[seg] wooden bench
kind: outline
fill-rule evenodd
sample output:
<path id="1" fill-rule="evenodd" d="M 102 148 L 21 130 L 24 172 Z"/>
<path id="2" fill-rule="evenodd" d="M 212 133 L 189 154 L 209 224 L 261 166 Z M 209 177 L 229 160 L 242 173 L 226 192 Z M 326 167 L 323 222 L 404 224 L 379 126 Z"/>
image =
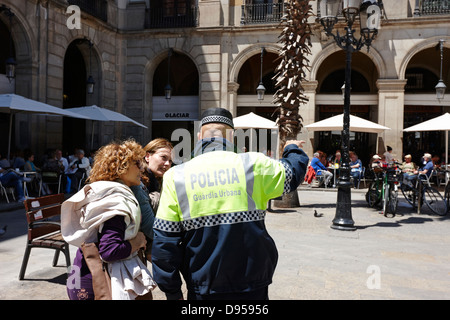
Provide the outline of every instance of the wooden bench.
<path id="1" fill-rule="evenodd" d="M 60 230 L 60 223 L 59 219 L 61 211 L 61 205 L 64 200 L 64 194 L 60 194 L 50 195 L 24 201 L 28 226 L 28 235 L 27 244 L 19 276 L 19 280 L 23 280 L 28 262 L 30 254 L 32 248 L 46 248 L 56 250 L 53 260 L 53 268 L 57 265 L 60 252 L 64 252 L 67 267 L 71 265 L 70 258 L 69 245 L 62 237 Z"/>

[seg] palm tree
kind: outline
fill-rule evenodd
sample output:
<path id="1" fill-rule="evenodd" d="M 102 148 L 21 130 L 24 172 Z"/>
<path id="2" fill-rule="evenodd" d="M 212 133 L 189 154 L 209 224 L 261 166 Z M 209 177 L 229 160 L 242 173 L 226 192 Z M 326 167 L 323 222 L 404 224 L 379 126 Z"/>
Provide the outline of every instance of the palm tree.
<path id="1" fill-rule="evenodd" d="M 274 95 L 274 102 L 278 107 L 276 110 L 279 114 L 277 121 L 279 127 L 280 137 L 280 148 L 279 152 L 281 157 L 286 140 L 297 140 L 297 134 L 301 131 L 303 119 L 299 113 L 299 107 L 309 100 L 304 94 L 302 83 L 305 79 L 306 75 L 306 70 L 310 69 L 309 61 L 306 56 L 311 54 L 311 30 L 307 20 L 312 14 L 311 9 L 310 0 L 288 0 L 285 4 L 285 15 L 283 16 L 281 24 L 283 28 L 278 41 L 282 46 L 278 59 L 280 62 L 276 70 L 276 75 L 274 76 L 276 91 Z M 283 198 L 284 205 L 277 201 L 277 206 L 290 207 L 299 206 L 297 191 L 290 194 Z"/>

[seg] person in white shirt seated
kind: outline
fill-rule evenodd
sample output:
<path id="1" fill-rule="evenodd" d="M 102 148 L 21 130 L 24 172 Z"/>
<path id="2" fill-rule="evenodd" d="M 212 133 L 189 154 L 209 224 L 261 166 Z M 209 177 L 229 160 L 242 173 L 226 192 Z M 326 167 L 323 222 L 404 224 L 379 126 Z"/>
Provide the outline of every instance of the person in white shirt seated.
<path id="1" fill-rule="evenodd" d="M 77 192 L 80 180 L 89 176 L 90 168 L 91 170 L 89 159 L 84 156 L 84 151 L 81 149 L 79 149 L 76 154 L 76 158 L 70 163 L 67 175 L 71 180 L 71 192 Z"/>

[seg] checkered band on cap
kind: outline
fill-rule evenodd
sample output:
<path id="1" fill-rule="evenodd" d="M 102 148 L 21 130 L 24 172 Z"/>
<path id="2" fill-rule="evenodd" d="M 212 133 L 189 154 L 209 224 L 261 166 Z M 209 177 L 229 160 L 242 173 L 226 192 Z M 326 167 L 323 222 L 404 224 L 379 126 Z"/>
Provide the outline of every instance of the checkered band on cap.
<path id="1" fill-rule="evenodd" d="M 202 126 L 208 123 L 222 123 L 227 125 L 231 127 L 231 128 L 235 128 L 234 127 L 232 120 L 227 117 L 218 115 L 209 115 L 211 116 L 207 116 L 202 119 L 201 120 L 201 124 Z"/>

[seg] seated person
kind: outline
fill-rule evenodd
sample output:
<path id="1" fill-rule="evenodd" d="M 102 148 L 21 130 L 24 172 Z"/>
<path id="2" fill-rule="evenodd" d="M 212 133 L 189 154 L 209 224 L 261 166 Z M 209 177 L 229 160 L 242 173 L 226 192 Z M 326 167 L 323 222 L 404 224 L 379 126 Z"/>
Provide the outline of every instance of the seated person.
<path id="1" fill-rule="evenodd" d="M 311 166 L 314 170 L 316 172 L 316 176 L 323 176 L 325 185 L 327 186 L 333 177 L 333 173 L 329 172 L 325 166 L 324 166 L 320 160 L 320 155 L 317 151 L 316 153 L 315 151 L 313 159 L 311 161 Z"/>
<path id="2" fill-rule="evenodd" d="M 82 178 L 84 177 L 88 178 L 91 167 L 90 169 L 90 163 L 88 158 L 84 156 L 84 152 L 81 148 L 77 150 L 76 157 L 69 165 L 69 171 L 67 175 L 71 180 L 71 192 L 75 192 L 78 191 L 79 183 Z"/>
<path id="3" fill-rule="evenodd" d="M 35 181 L 35 188 L 40 188 L 38 187 L 40 184 L 42 179 L 41 172 L 42 172 L 41 168 L 37 167 L 34 162 L 35 158 L 34 153 L 27 151 L 26 154 L 26 161 L 24 165 L 24 171 L 29 172 L 36 172 L 36 174 L 30 177 L 31 179 Z M 42 185 L 43 189 L 42 190 L 44 195 L 50 194 L 49 191 L 48 187 L 44 182 Z"/>
<path id="4" fill-rule="evenodd" d="M 371 167 L 372 169 L 381 168 L 384 166 L 382 159 L 383 158 L 378 155 L 379 154 L 375 154 L 372 158 L 371 163 Z"/>
<path id="5" fill-rule="evenodd" d="M 19 173 L 11 169 L 5 168 L 0 167 L 0 180 L 1 184 L 5 187 L 14 187 L 16 191 L 18 202 L 22 202 L 25 200 L 23 186 L 24 176 Z M 26 181 L 29 181 L 29 177 L 28 180 Z"/>
<path id="6" fill-rule="evenodd" d="M 431 154 L 427 153 L 425 153 L 423 157 L 424 163 L 423 161 L 424 165 L 419 170 L 415 170 L 414 173 L 415 177 L 414 178 L 415 181 L 418 176 L 423 175 L 427 177 L 425 178 L 429 178 L 431 174 L 434 167 L 434 165 L 431 159 L 433 159 L 432 158 Z"/>
<path id="7" fill-rule="evenodd" d="M 349 165 L 350 165 L 350 174 L 353 179 L 354 187 L 356 188 L 361 175 L 362 169 L 362 163 L 355 152 L 350 152 L 350 157 L 351 161 Z"/>
<path id="8" fill-rule="evenodd" d="M 414 173 L 415 170 L 416 172 L 416 167 L 415 163 L 411 161 L 412 157 L 410 154 L 409 154 L 404 157 L 405 161 L 399 166 L 402 171 L 403 175 L 403 182 L 408 184 L 412 186 L 412 181 L 414 181 L 417 177 Z"/>
<path id="9" fill-rule="evenodd" d="M 342 159 L 341 158 L 341 154 L 339 150 L 337 152 L 336 150 L 335 156 L 333 162 L 334 166 L 336 167 L 340 167 Z"/>

